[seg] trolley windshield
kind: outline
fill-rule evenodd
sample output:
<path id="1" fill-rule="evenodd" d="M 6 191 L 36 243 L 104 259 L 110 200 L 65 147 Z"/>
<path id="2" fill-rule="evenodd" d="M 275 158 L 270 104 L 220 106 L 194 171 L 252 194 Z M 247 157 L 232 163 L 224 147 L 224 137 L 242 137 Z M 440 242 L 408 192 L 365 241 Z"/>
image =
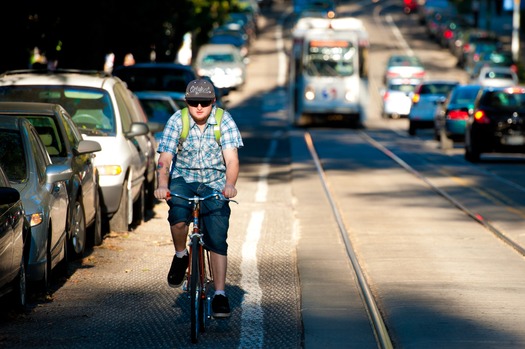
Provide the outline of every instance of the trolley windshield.
<path id="1" fill-rule="evenodd" d="M 310 76 L 333 77 L 345 77 L 352 76 L 355 71 L 354 65 L 356 57 L 357 49 L 351 42 L 340 40 L 313 40 L 308 43 L 307 53 L 304 61 L 305 73 Z"/>

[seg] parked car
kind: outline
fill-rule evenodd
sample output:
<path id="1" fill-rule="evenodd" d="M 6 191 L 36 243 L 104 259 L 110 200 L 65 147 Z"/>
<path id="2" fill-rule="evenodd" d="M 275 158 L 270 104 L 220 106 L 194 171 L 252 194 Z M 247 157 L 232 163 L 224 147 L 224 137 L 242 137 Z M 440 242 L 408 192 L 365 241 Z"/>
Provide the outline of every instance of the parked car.
<path id="1" fill-rule="evenodd" d="M 469 117 L 466 127 L 465 136 L 465 159 L 472 162 L 479 162 L 481 153 L 525 153 L 525 87 L 489 87 L 484 89 L 477 98 L 472 112 Z"/>
<path id="2" fill-rule="evenodd" d="M 418 11 L 417 11 L 419 23 L 421 24 L 425 24 L 429 14 L 433 12 L 456 12 L 454 5 L 450 1 L 446 0 L 418 0 Z"/>
<path id="3" fill-rule="evenodd" d="M 229 44 L 234 46 L 238 48 L 240 52 L 242 57 L 248 57 L 250 52 L 250 43 L 248 39 L 242 33 L 224 32 L 219 32 L 210 36 L 209 43 L 212 44 Z"/>
<path id="4" fill-rule="evenodd" d="M 0 114 L 24 117 L 30 121 L 36 129 L 48 152 L 54 164 L 63 164 L 69 166 L 73 173 L 71 179 L 66 182 L 69 196 L 69 207 L 67 220 L 68 232 L 68 258 L 77 259 L 82 257 L 86 248 L 88 230 L 91 234 L 91 242 L 98 246 L 102 241 L 102 219 L 99 195 L 98 177 L 94 163 L 95 153 L 101 150 L 100 144 L 94 141 L 84 140 L 70 116 L 64 108 L 57 104 L 53 104 L 30 102 L 0 102 Z"/>
<path id="5" fill-rule="evenodd" d="M 68 165 L 60 164 L 53 164 L 44 144 L 32 124 L 23 117 L 0 114 L 0 164 L 3 168 L 12 186 L 19 191 L 27 219 L 30 224 L 31 236 L 27 264 L 27 277 L 38 289 L 47 290 L 53 270 L 63 275 L 67 270 L 67 226 L 68 206 L 69 202 L 66 181 L 70 180 L 72 173 L 71 169 Z"/>
<path id="6" fill-rule="evenodd" d="M 473 50 L 475 45 L 482 42 L 491 43 L 495 43 L 499 44 L 500 40 L 496 33 L 482 29 L 476 28 L 467 28 L 458 32 L 457 36 L 451 51 L 456 58 L 458 67 L 465 67 L 466 59 L 469 53 Z"/>
<path id="7" fill-rule="evenodd" d="M 467 73 L 471 74 L 474 67 L 476 63 L 480 61 L 482 56 L 496 51 L 500 49 L 502 45 L 498 42 L 494 42 L 489 41 L 485 42 L 480 42 L 475 45 L 465 56 L 464 68 Z"/>
<path id="8" fill-rule="evenodd" d="M 434 128 L 434 116 L 438 103 L 444 101 L 449 92 L 456 86 L 459 84 L 459 81 L 447 80 L 428 80 L 430 81 L 425 81 L 418 85 L 412 95 L 412 105 L 408 116 L 409 122 L 409 127 L 408 131 L 409 135 L 415 135 L 417 129 L 430 128 Z"/>
<path id="9" fill-rule="evenodd" d="M 403 0 L 403 12 L 406 14 L 416 13 L 418 9 L 418 5 L 417 0 Z"/>
<path id="10" fill-rule="evenodd" d="M 458 36 L 461 31 L 471 27 L 472 25 L 464 16 L 460 15 L 453 15 L 446 18 L 444 22 L 442 22 L 437 31 L 436 38 L 441 47 L 446 48 L 450 50 Z"/>
<path id="11" fill-rule="evenodd" d="M 190 81 L 197 79 L 198 75 L 192 66 L 175 63 L 138 63 L 128 66 L 118 66 L 114 68 L 112 74 L 126 82 L 130 90 L 134 92 L 143 91 L 169 91 L 185 93 L 187 85 Z"/>
<path id="12" fill-rule="evenodd" d="M 135 136 L 135 139 L 139 147 L 141 155 L 145 155 L 146 165 L 143 201 L 144 208 L 140 208 L 137 210 L 137 214 L 144 213 L 146 209 L 150 211 L 154 207 L 156 200 L 154 196 L 154 191 L 157 186 L 156 178 L 157 160 L 157 143 L 153 133 L 150 129 L 147 134 Z M 141 123 L 148 124 L 148 118 L 145 111 L 142 106 L 138 97 L 133 92 L 129 91 L 133 102 L 133 107 L 132 120 L 137 123 Z M 144 218 L 135 217 L 135 223 L 139 225 Z"/>
<path id="13" fill-rule="evenodd" d="M 97 169 L 102 197 L 101 205 L 103 210 L 104 223 L 107 229 L 114 231 L 127 231 L 140 222 L 144 214 L 140 200 L 145 192 L 147 157 L 137 145 L 137 137 L 145 135 L 149 132 L 147 124 L 134 121 L 134 103 L 126 84 L 117 77 L 101 72 L 62 70 L 51 71 L 41 70 L 29 70 L 25 71 L 10 71 L 0 75 L 0 100 L 9 101 L 34 101 L 61 104 L 68 112 L 84 139 L 97 141 L 103 149 L 95 155 L 94 162 Z"/>
<path id="14" fill-rule="evenodd" d="M 157 144 L 162 136 L 162 132 L 166 123 L 173 114 L 181 108 L 170 95 L 162 92 L 142 91 L 135 93 L 145 112 L 148 119 L 148 125 L 155 137 Z M 182 94 L 181 106 L 185 97 Z"/>
<path id="15" fill-rule="evenodd" d="M 169 94 L 182 109 L 185 105 L 185 95 L 187 84 L 191 81 L 200 78 L 211 80 L 208 76 L 199 76 L 192 66 L 173 63 L 139 63 L 129 66 L 122 66 L 116 67 L 113 71 L 113 75 L 117 76 L 127 83 L 129 89 L 135 93 L 144 91 L 155 92 L 160 92 Z M 229 93 L 228 89 L 220 89 L 214 85 L 217 105 L 223 107 L 223 98 Z"/>
<path id="16" fill-rule="evenodd" d="M 444 137 L 453 141 L 462 141 L 464 138 L 466 125 L 469 115 L 473 110 L 475 99 L 483 87 L 479 85 L 464 84 L 455 86 L 451 91 L 444 102 L 438 104 L 434 117 L 434 135 L 436 140 L 440 140 Z"/>
<path id="17" fill-rule="evenodd" d="M 195 69 L 200 76 L 208 76 L 217 88 L 222 89 L 240 90 L 245 85 L 247 76 L 246 72 L 249 59 L 242 56 L 240 50 L 235 46 L 228 44 L 205 44 L 200 47 L 194 62 Z"/>
<path id="18" fill-rule="evenodd" d="M 502 87 L 518 85 L 519 81 L 517 74 L 509 67 L 495 66 L 482 67 L 477 78 L 471 80 L 472 83 L 476 83 L 485 86 Z"/>
<path id="19" fill-rule="evenodd" d="M 23 204 L 21 200 L 19 191 L 12 187 L 1 166 L 0 167 L 0 271 L 0 297 L 5 297 L 9 294 L 14 296 L 14 300 L 17 307 L 21 308 L 26 305 L 27 297 L 27 279 L 26 272 L 29 246 L 31 241 L 29 224 L 25 216 Z"/>
<path id="20" fill-rule="evenodd" d="M 391 118 L 395 119 L 408 116 L 412 104 L 411 95 L 414 91 L 416 86 L 419 84 L 419 80 L 401 79 L 391 79 L 387 84 L 386 88 L 381 91 L 383 102 L 382 116 L 385 118 Z"/>
<path id="21" fill-rule="evenodd" d="M 384 84 L 387 85 L 390 79 L 414 79 L 423 80 L 426 75 L 426 71 L 422 63 L 418 57 L 410 55 L 399 55 L 395 54 L 390 56 L 387 62 L 385 71 L 383 79 Z"/>

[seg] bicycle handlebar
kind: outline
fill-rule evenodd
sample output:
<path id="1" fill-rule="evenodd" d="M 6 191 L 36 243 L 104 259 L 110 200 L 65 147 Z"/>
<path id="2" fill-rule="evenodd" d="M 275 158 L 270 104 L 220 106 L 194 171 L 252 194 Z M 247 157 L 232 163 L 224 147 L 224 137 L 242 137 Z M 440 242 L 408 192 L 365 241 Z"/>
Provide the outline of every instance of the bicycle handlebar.
<path id="1" fill-rule="evenodd" d="M 173 196 L 181 198 L 191 202 L 205 201 L 206 200 L 212 198 L 223 201 L 230 201 L 235 203 L 238 204 L 238 202 L 230 198 L 226 198 L 223 194 L 218 192 L 212 193 L 206 196 L 202 197 L 197 196 L 189 197 L 177 193 L 173 193 L 169 192 L 168 191 L 166 199 L 168 199 Z"/>

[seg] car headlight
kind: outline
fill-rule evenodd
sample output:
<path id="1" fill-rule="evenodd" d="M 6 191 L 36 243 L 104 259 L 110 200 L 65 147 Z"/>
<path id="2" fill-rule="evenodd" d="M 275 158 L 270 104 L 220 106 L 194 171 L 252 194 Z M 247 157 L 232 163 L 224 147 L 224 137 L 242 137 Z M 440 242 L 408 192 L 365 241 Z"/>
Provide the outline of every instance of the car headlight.
<path id="1" fill-rule="evenodd" d="M 97 168 L 99 175 L 116 176 L 121 174 L 122 173 L 122 169 L 120 165 L 105 165 L 103 166 L 97 166 Z"/>

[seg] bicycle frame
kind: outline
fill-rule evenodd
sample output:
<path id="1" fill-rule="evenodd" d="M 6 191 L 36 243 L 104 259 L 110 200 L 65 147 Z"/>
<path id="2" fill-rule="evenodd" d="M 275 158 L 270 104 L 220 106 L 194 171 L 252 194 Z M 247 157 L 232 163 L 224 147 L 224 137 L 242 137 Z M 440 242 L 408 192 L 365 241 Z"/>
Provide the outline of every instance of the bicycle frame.
<path id="1" fill-rule="evenodd" d="M 189 257 L 190 263 L 183 288 L 184 290 L 189 292 L 190 303 L 191 331 L 191 339 L 192 343 L 197 343 L 199 334 L 204 331 L 208 321 L 211 317 L 211 297 L 207 295 L 209 285 L 213 280 L 213 276 L 211 262 L 209 256 L 209 252 L 204 248 L 204 244 L 202 239 L 203 235 L 201 230 L 200 213 L 201 202 L 208 199 L 214 198 L 220 200 L 235 201 L 224 197 L 221 193 L 216 193 L 203 197 L 186 197 L 179 194 L 173 193 L 169 195 L 181 198 L 188 201 L 192 206 L 193 226 L 189 235 L 190 239 L 189 244 Z"/>

